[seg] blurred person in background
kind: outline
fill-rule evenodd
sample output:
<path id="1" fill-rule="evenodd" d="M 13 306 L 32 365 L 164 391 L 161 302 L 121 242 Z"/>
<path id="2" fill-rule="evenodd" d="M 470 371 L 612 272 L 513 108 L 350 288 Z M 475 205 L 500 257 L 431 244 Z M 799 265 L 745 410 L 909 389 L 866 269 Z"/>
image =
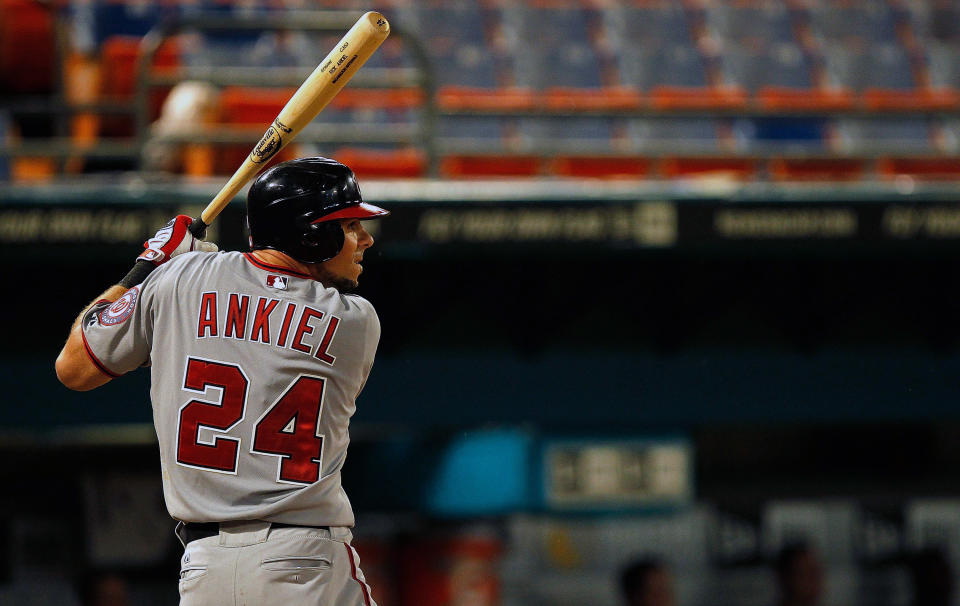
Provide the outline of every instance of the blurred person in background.
<path id="1" fill-rule="evenodd" d="M 778 606 L 815 606 L 821 602 L 824 589 L 824 576 L 821 562 L 815 550 L 805 543 L 795 543 L 785 546 L 779 553 L 775 562 L 776 577 L 779 594 Z"/>
<path id="2" fill-rule="evenodd" d="M 216 122 L 219 114 L 219 89 L 210 83 L 197 81 L 184 81 L 175 85 L 163 103 L 160 116 L 150 127 L 151 136 L 144 148 L 143 165 L 146 170 L 193 174 L 210 174 L 212 170 L 212 150 L 211 146 L 163 141 L 164 137 L 187 137 L 202 131 L 205 127 Z"/>
<path id="3" fill-rule="evenodd" d="M 622 571 L 620 580 L 625 606 L 676 606 L 673 578 L 670 569 L 664 562 L 654 559 L 641 559 L 631 563 Z"/>
<path id="4" fill-rule="evenodd" d="M 942 549 L 934 547 L 922 550 L 911 557 L 908 562 L 913 592 L 913 606 L 948 606 L 952 603 L 954 583 L 950 562 Z"/>

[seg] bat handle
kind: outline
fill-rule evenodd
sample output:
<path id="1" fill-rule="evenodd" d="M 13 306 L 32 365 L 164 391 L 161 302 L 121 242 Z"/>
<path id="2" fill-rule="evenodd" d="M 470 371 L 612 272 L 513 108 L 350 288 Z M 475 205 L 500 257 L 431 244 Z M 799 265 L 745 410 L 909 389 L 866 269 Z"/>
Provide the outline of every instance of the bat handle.
<path id="1" fill-rule="evenodd" d="M 203 220 L 201 216 L 196 216 L 192 221 L 188 228 L 191 234 L 197 239 L 203 239 L 206 233 L 207 228 L 209 225 L 205 222 Z"/>

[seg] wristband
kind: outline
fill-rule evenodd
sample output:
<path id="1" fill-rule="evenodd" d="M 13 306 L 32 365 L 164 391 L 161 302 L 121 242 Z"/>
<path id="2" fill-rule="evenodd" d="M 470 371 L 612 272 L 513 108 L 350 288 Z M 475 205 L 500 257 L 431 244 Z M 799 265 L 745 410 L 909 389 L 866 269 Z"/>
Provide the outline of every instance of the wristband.
<path id="1" fill-rule="evenodd" d="M 156 267 L 153 263 L 145 260 L 138 260 L 133 267 L 118 284 L 128 289 L 142 282 Z"/>

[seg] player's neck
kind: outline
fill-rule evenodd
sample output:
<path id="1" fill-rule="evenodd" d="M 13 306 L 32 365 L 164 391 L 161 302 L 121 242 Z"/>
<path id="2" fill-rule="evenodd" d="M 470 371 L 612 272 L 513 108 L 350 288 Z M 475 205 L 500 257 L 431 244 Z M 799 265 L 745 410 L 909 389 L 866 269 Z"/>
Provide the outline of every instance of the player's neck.
<path id="1" fill-rule="evenodd" d="M 313 276 L 314 272 L 311 266 L 305 263 L 299 261 L 280 251 L 269 249 L 259 249 L 251 251 L 253 255 L 265 263 L 290 269 L 305 274 Z"/>
<path id="2" fill-rule="evenodd" d="M 257 249 L 251 253 L 264 263 L 291 269 L 307 275 L 325 286 L 335 288 L 341 292 L 352 292 L 357 286 L 355 282 L 337 280 L 324 269 L 323 264 L 309 264 L 301 262 L 280 251 L 269 249 Z"/>

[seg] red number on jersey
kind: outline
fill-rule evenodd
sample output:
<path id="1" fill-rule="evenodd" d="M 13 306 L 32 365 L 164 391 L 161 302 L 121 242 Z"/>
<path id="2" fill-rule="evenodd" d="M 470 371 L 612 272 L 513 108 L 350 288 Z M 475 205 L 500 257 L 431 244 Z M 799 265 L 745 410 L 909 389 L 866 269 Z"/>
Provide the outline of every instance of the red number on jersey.
<path id="1" fill-rule="evenodd" d="M 236 472 L 239 439 L 222 436 L 214 437 L 211 442 L 200 442 L 200 428 L 210 428 L 222 431 L 228 431 L 243 418 L 246 401 L 248 381 L 240 368 L 235 365 L 192 358 L 188 358 L 183 389 L 204 393 L 208 387 L 221 388 L 219 402 L 192 400 L 180 409 L 177 455 L 177 463 L 231 473 Z"/>
<path id="2" fill-rule="evenodd" d="M 288 388 L 272 407 L 265 412 L 255 427 L 252 452 L 281 456 L 277 481 L 307 484 L 315 483 L 320 478 L 323 441 L 323 436 L 318 435 L 319 418 L 321 414 L 325 380 L 319 377 L 301 376 Z"/>

